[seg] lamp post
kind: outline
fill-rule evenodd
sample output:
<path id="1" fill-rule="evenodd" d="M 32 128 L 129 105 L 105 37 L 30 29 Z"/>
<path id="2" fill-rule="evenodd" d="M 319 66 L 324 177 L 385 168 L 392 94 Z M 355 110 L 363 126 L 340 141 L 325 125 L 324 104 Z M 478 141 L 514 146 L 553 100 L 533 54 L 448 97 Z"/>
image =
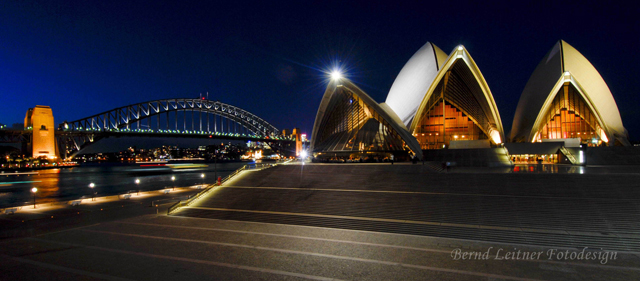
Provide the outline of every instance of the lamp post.
<path id="1" fill-rule="evenodd" d="M 94 189 L 95 185 L 94 183 L 90 183 L 89 186 L 90 189 L 91 187 L 92 201 L 95 201 L 95 196 Z"/>
<path id="2" fill-rule="evenodd" d="M 205 173 L 201 174 L 202 182 L 202 186 L 204 189 L 205 183 L 204 182 L 205 174 L 203 174 Z"/>
<path id="3" fill-rule="evenodd" d="M 171 177 L 172 183 L 172 191 L 175 190 L 175 176 L 173 176 Z"/>
<path id="4" fill-rule="evenodd" d="M 137 186 L 137 195 L 139 195 L 139 186 L 140 180 L 138 179 L 136 179 L 135 182 Z"/>
<path id="5" fill-rule="evenodd" d="M 38 189 L 35 187 L 34 186 L 31 190 L 31 191 L 33 194 L 34 210 L 36 207 L 36 193 Z"/>
<path id="6" fill-rule="evenodd" d="M 214 166 L 214 176 L 215 184 L 213 185 L 217 185 L 218 181 L 217 170 L 217 150 L 214 151 L 216 151 L 215 155 Z"/>

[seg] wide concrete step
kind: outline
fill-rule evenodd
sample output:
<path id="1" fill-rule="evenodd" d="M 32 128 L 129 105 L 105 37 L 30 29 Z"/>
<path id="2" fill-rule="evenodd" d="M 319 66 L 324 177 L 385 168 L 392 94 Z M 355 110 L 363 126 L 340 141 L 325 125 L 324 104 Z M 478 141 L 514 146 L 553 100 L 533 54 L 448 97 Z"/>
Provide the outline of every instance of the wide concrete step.
<path id="1" fill-rule="evenodd" d="M 455 162 L 456 166 L 475 167 L 489 167 L 510 166 L 511 164 L 505 148 L 485 148 L 483 149 L 447 149 L 427 150 L 423 150 L 424 157 L 427 161 L 444 162 Z"/>
<path id="2" fill-rule="evenodd" d="M 640 243 L 640 191 L 637 187 L 640 175 L 631 173 L 618 177 L 615 184 L 611 184 L 611 176 L 607 174 L 526 174 L 504 173 L 436 173 L 426 163 L 414 165 L 351 165 L 347 164 L 321 165 L 288 165 L 260 171 L 246 173 L 176 214 L 182 216 L 300 225 L 467 239 L 564 247 L 570 246 L 635 251 Z"/>
<path id="3" fill-rule="evenodd" d="M 640 238 L 608 236 L 604 235 L 583 235 L 577 234 L 528 231 L 503 230 L 499 229 L 460 227 L 384 221 L 377 221 L 353 218 L 314 217 L 292 214 L 268 214 L 243 211 L 234 211 L 214 210 L 198 208 L 184 208 L 175 216 L 183 216 L 222 220 L 245 221 L 269 223 L 298 225 L 379 232 L 463 239 L 529 245 L 538 245 L 548 247 L 568 247 L 598 249 L 617 251 L 640 251 Z"/>
<path id="4" fill-rule="evenodd" d="M 343 189 L 440 192 L 441 193 L 528 196 L 607 199 L 640 200 L 640 188 L 636 187 L 640 179 L 640 173 L 619 175 L 613 174 L 564 174 L 542 173 L 494 173 L 489 169 L 473 173 L 439 173 L 434 170 L 438 166 L 433 162 L 425 162 L 425 164 L 407 165 L 363 165 L 347 164 L 291 165 L 279 166 L 261 171 L 246 173 L 227 184 L 233 186 L 274 187 L 296 187 Z"/>
<path id="5" fill-rule="evenodd" d="M 95 225 L 2 244 L 3 264 L 12 270 L 3 271 L 5 279 L 33 279 L 66 280 L 94 279 L 121 280 L 370 280 L 562 280 L 616 277 L 621 280 L 633 280 L 638 271 L 637 262 L 632 255 L 621 254 L 604 266 L 595 261 L 550 261 L 544 258 L 528 260 L 520 259 L 508 261 L 492 258 L 499 251 L 547 252 L 546 248 L 510 245 L 501 245 L 465 242 L 459 240 L 333 228 L 300 226 L 239 221 L 159 216 L 147 216 L 138 218 Z M 487 259 L 454 260 L 451 253 L 456 250 L 491 252 L 492 257 Z"/>
<path id="6" fill-rule="evenodd" d="M 315 214 L 384 219 L 505 227 L 547 229 L 566 231 L 584 231 L 627 234 L 640 234 L 640 209 L 634 201 L 626 200 L 619 200 L 615 202 L 591 199 L 521 197 L 505 196 L 485 196 L 469 194 L 437 194 L 429 193 L 384 191 L 311 189 L 307 188 L 271 188 L 225 187 L 217 191 L 215 195 L 194 205 L 199 207 L 244 210 Z"/>
<path id="7" fill-rule="evenodd" d="M 586 154 L 587 164 L 592 165 L 640 165 L 640 147 L 633 146 L 635 147 L 595 147 L 587 149 Z"/>

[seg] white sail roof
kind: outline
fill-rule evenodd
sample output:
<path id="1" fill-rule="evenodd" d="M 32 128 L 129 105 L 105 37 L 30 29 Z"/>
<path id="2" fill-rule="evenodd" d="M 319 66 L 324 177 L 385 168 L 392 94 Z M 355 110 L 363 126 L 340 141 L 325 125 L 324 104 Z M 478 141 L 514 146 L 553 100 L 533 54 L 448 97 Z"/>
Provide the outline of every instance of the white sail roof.
<path id="1" fill-rule="evenodd" d="M 447 57 L 446 53 L 432 43 L 427 42 L 412 56 L 399 73 L 392 86 L 385 102 L 398 116 L 405 126 L 409 127 L 420 104 Z"/>

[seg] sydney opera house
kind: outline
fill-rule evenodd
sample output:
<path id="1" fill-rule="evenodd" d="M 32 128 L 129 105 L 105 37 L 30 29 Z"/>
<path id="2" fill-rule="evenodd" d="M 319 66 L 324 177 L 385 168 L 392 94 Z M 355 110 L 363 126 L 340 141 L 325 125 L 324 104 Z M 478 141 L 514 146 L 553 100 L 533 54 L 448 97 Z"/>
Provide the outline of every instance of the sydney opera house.
<path id="1" fill-rule="evenodd" d="M 448 149 L 459 149 L 474 150 L 505 147 L 505 135 L 500 115 L 491 91 L 478 66 L 464 46 L 459 45 L 448 55 L 432 43 L 427 42 L 408 61 L 397 76 L 384 103 L 378 103 L 345 77 L 334 77 L 328 85 L 317 113 L 313 130 L 310 149 L 314 156 L 319 158 L 328 157 L 393 159 L 424 158 L 429 151 Z M 584 56 L 564 41 L 559 41 L 540 62 L 523 90 L 517 107 L 509 140 L 517 145 L 518 155 L 539 155 L 540 147 L 546 145 L 547 151 L 550 144 L 562 147 L 629 145 L 627 133 L 623 126 L 617 106 L 609 89 L 599 73 Z M 553 148 L 550 154 L 557 153 Z"/>

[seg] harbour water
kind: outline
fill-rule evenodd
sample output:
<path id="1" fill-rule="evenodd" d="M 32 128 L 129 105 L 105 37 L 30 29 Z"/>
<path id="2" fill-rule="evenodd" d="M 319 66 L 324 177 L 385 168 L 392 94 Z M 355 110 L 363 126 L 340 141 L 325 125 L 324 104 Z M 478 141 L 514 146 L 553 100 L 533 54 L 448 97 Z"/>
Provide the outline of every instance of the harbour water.
<path id="1" fill-rule="evenodd" d="M 106 164 L 59 169 L 54 169 L 31 171 L 38 174 L 31 174 L 21 173 L 15 176 L 14 171 L 5 171 L 0 174 L 0 208 L 31 204 L 33 200 L 32 188 L 37 187 L 36 202 L 61 201 L 92 197 L 92 192 L 96 192 L 98 196 L 116 195 L 130 192 L 156 190 L 174 187 L 186 187 L 214 183 L 216 175 L 220 177 L 226 176 L 244 165 L 256 164 L 253 162 L 226 162 L 224 163 L 183 164 L 173 167 L 139 164 L 124 165 Z M 93 188 L 88 187 L 91 183 L 95 184 Z"/>

